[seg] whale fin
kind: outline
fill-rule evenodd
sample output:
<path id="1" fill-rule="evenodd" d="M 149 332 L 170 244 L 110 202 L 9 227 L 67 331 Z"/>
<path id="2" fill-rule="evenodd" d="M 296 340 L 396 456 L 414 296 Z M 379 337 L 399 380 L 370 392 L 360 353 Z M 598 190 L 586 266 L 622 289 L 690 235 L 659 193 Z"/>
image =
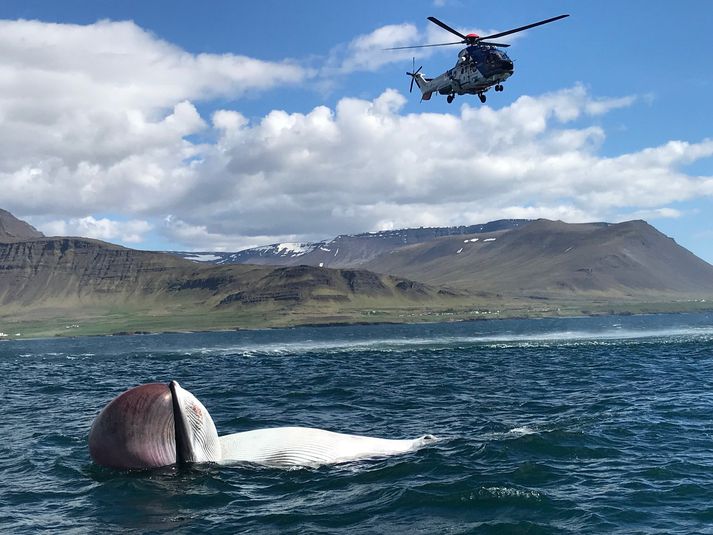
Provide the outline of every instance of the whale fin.
<path id="1" fill-rule="evenodd" d="M 320 429 L 300 427 L 282 427 L 243 432 L 219 437 L 222 452 L 221 459 L 222 463 L 247 462 L 272 466 L 317 466 L 377 457 L 389 456 L 413 451 L 435 441 L 435 437 L 428 435 L 415 439 L 399 440 L 377 438 L 337 433 Z"/>
<path id="2" fill-rule="evenodd" d="M 170 382 L 169 386 L 172 396 L 176 443 L 176 454 L 178 463 L 212 462 L 219 461 L 221 450 L 215 425 L 208 411 L 194 395 L 183 388 L 175 380 Z"/>

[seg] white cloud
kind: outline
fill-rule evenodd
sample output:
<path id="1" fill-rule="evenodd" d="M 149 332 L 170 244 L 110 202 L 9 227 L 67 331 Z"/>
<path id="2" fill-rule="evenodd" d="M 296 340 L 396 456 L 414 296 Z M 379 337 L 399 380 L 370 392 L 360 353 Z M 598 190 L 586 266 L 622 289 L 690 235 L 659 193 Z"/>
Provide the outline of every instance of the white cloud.
<path id="1" fill-rule="evenodd" d="M 108 241 L 119 241 L 131 244 L 143 242 L 146 234 L 154 227 L 148 222 L 143 220 L 117 221 L 106 218 L 97 219 L 91 216 L 80 218 L 75 218 L 67 220 L 56 220 L 37 225 L 46 236 L 77 236 L 93 238 Z"/>
<path id="2" fill-rule="evenodd" d="M 628 107 L 632 105 L 636 100 L 636 96 L 628 96 L 624 97 L 611 99 L 595 99 L 588 102 L 585 109 L 589 115 L 603 115 L 614 109 Z"/>
<path id="3" fill-rule="evenodd" d="M 343 97 L 334 107 L 318 106 L 305 114 L 274 110 L 255 120 L 232 108 L 202 118 L 194 102 L 219 96 L 238 97 L 258 83 L 264 88 L 307 79 L 311 73 L 289 63 L 269 63 L 237 56 L 193 55 L 159 39 L 132 23 L 103 22 L 82 27 L 20 21 L 0 24 L 0 206 L 32 219 L 47 234 L 79 234 L 140 245 L 152 231 L 191 249 L 230 249 L 275 242 L 302 242 L 343 233 L 411 226 L 470 224 L 505 217 L 545 217 L 570 221 L 613 220 L 624 214 L 649 214 L 673 218 L 678 212 L 669 205 L 713 193 L 713 177 L 688 175 L 686 167 L 713 156 L 713 139 L 697 142 L 675 141 L 610 158 L 600 154 L 606 135 L 600 116 L 639 103 L 635 97 L 597 98 L 580 85 L 543 95 L 522 97 L 500 109 L 465 103 L 451 113 L 404 113 L 405 96 L 391 88 L 372 100 Z M 393 28 L 388 32 L 372 34 L 352 47 L 353 68 L 376 68 L 356 52 L 409 38 L 409 28 Z M 96 214 L 118 214 L 116 221 Z"/>
<path id="4" fill-rule="evenodd" d="M 158 38 L 130 21 L 122 22 L 102 21 L 89 25 L 55 24 L 36 21 L 0 21 L 0 68 L 16 75 L 4 83 L 4 90 L 19 90 L 12 95 L 25 104 L 38 96 L 45 97 L 48 83 L 54 92 L 54 99 L 34 103 L 55 116 L 59 111 L 54 105 L 60 100 L 66 105 L 82 105 L 89 97 L 94 105 L 109 110 L 118 108 L 145 109 L 167 108 L 182 100 L 241 94 L 252 89 L 264 89 L 278 84 L 302 81 L 309 73 L 297 65 L 287 62 L 274 63 L 231 54 L 192 54 Z"/>
<path id="5" fill-rule="evenodd" d="M 386 64 L 401 61 L 406 57 L 411 58 L 412 51 L 396 50 L 385 50 L 389 48 L 414 45 L 419 36 L 417 29 L 413 24 L 400 24 L 380 27 L 369 34 L 359 36 L 346 45 L 346 53 L 339 68 L 342 73 L 347 73 L 357 71 L 373 71 Z"/>
<path id="6" fill-rule="evenodd" d="M 216 114 L 213 122 L 221 127 L 221 137 L 206 160 L 206 170 L 222 193 L 184 212 L 189 221 L 211 221 L 220 232 L 253 235 L 280 235 L 290 232 L 300 236 L 407 226 L 465 224 L 503 217 L 546 217 L 572 221 L 605 220 L 625 211 L 651 210 L 660 215 L 673 214 L 665 205 L 707 193 L 713 178 L 686 176 L 680 166 L 713 155 L 713 140 L 696 143 L 675 142 L 610 159 L 597 154 L 606 133 L 599 126 L 585 125 L 573 127 L 590 117 L 635 102 L 631 99 L 593 99 L 582 85 L 538 97 L 523 97 L 499 111 L 486 106 L 462 106 L 458 115 L 429 113 L 401 115 L 405 97 L 391 89 L 372 101 L 345 98 L 332 110 L 321 106 L 306 114 L 273 112 L 254 125 L 237 116 Z"/>
<path id="7" fill-rule="evenodd" d="M 635 219 L 651 220 L 660 219 L 675 219 L 679 218 L 683 215 L 681 211 L 677 209 L 666 207 L 660 208 L 646 210 L 638 210 L 627 214 L 623 214 L 616 218 L 619 221 Z"/>
<path id="8" fill-rule="evenodd" d="M 212 232 L 208 229 L 208 225 L 191 225 L 170 214 L 164 219 L 161 232 L 173 242 L 182 244 L 182 249 L 197 251 L 237 251 L 253 247 L 276 243 L 296 243 L 301 238 L 294 234 L 245 236 L 235 235 L 228 235 Z M 307 236 L 307 241 L 319 241 L 321 236 Z"/>
<path id="9" fill-rule="evenodd" d="M 387 25 L 378 28 L 370 33 L 358 36 L 348 43 L 333 49 L 325 67 L 321 72 L 322 76 L 333 76 L 365 71 L 375 71 L 388 64 L 409 64 L 413 57 L 418 61 L 436 54 L 452 56 L 452 61 L 443 63 L 441 72 L 451 67 L 457 58 L 457 54 L 463 47 L 462 45 L 415 48 L 403 50 L 388 50 L 397 47 L 402 47 L 448 43 L 459 43 L 459 37 L 430 22 L 425 22 L 422 31 L 411 23 Z M 456 27 L 455 29 L 463 34 L 475 33 L 479 35 L 497 34 L 497 30 L 464 29 Z M 510 43 L 517 40 L 519 33 L 508 37 Z"/>
<path id="10" fill-rule="evenodd" d="M 236 98 L 248 91 L 304 81 L 311 73 L 289 62 L 272 63 L 237 55 L 191 54 L 158 38 L 133 23 L 104 21 L 85 26 L 20 20 L 0 22 L 0 188 L 3 204 L 29 214 L 61 213 L 79 217 L 91 212 L 115 212 L 118 201 L 134 212 L 155 209 L 157 205 L 170 205 L 177 201 L 194 171 L 187 163 L 198 156 L 200 147 L 184 139 L 206 127 L 193 102 L 222 96 Z"/>

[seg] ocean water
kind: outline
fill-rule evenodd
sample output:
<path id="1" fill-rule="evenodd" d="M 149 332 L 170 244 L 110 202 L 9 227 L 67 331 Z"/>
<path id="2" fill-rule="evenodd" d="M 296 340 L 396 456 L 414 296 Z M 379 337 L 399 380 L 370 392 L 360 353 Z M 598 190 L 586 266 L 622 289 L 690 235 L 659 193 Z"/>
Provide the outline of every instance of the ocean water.
<path id="1" fill-rule="evenodd" d="M 402 326 L 387 325 L 0 342 L 0 532 L 8 533 L 524 533 L 713 533 L 713 314 L 498 321 Z M 374 436 L 405 438 L 431 433 L 440 438 L 436 444 L 402 456 L 316 468 L 275 469 L 250 465 L 171 467 L 153 471 L 119 472 L 92 465 L 86 439 L 94 416 L 114 397 L 135 384 L 176 379 L 205 404 L 221 434 L 281 425 L 301 425 Z"/>

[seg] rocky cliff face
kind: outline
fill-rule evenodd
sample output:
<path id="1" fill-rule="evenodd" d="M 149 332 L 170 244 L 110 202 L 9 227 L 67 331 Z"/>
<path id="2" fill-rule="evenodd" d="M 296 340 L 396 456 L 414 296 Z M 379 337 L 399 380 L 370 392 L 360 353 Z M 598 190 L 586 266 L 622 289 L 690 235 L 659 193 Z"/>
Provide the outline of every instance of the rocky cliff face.
<path id="1" fill-rule="evenodd" d="M 79 238 L 36 238 L 31 240 L 0 243 L 0 303 L 25 305 L 48 300 L 95 300 L 102 296 L 125 299 L 149 295 L 165 288 L 166 280 L 189 273 L 195 266 L 172 257 L 131 250 L 94 240 Z"/>
<path id="2" fill-rule="evenodd" d="M 44 235 L 36 229 L 27 223 L 18 219 L 9 212 L 0 208 L 0 242 L 6 242 L 44 237 Z"/>
<path id="3" fill-rule="evenodd" d="M 279 268 L 242 265 L 218 266 L 201 265 L 166 254 L 138 251 L 86 238 L 38 238 L 30 240 L 0 243 L 0 304 L 6 307 L 49 307 L 63 308 L 94 304 L 110 305 L 123 304 L 141 305 L 154 304 L 168 304 L 179 301 L 209 308 L 262 304 L 266 305 L 297 306 L 313 301 L 349 302 L 354 299 L 426 299 L 437 295 L 437 291 L 418 283 L 358 270 L 334 270 L 302 266 Z"/>

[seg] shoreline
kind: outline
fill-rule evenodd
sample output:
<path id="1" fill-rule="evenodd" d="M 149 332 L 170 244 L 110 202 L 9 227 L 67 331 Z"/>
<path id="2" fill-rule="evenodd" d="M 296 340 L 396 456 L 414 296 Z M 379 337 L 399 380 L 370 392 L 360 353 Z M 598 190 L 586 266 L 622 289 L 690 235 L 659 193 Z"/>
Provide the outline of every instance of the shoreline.
<path id="1" fill-rule="evenodd" d="M 441 317 L 434 316 L 418 321 L 368 320 L 349 320 L 339 321 L 329 320 L 322 322 L 308 322 L 283 325 L 243 326 L 228 327 L 220 326 L 213 328 L 181 328 L 150 330 L 143 329 L 134 331 L 128 330 L 112 331 L 108 329 L 104 332 L 80 333 L 60 332 L 36 336 L 3 337 L 0 342 L 6 342 L 101 337 L 147 336 L 231 332 L 247 331 L 248 332 L 311 328 L 352 327 L 386 325 L 423 325 L 456 323 L 485 322 L 509 320 L 522 320 L 567 319 L 605 317 L 619 317 L 661 315 L 702 314 L 713 313 L 713 306 L 699 308 L 693 307 L 686 310 L 631 311 L 627 310 L 604 312 L 562 314 L 523 314 L 498 316 L 457 318 L 445 319 Z M 99 322 L 94 327 L 99 327 L 103 324 Z"/>

